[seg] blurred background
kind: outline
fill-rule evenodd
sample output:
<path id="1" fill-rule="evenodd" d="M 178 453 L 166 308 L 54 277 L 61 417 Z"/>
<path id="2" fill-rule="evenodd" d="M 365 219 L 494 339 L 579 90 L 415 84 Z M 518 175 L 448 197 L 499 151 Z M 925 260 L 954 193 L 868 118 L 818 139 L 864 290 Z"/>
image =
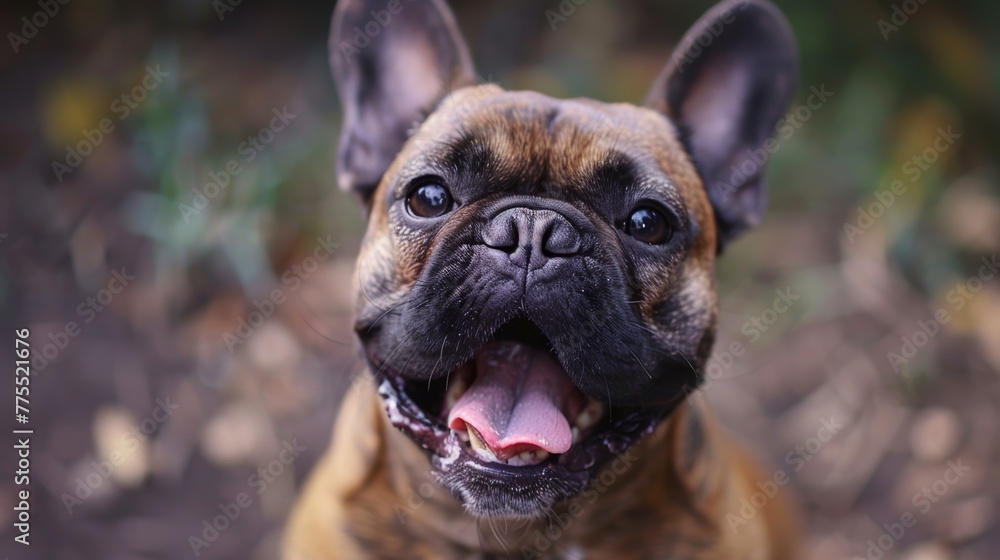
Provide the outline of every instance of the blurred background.
<path id="1" fill-rule="evenodd" d="M 5 368 L 13 372 L 13 329 L 30 328 L 32 348 L 32 545 L 13 545 L 13 477 L 0 476 L 0 555 L 21 559 L 275 558 L 281 527 L 302 481 L 326 446 L 341 393 L 363 370 L 351 332 L 353 262 L 364 225 L 358 204 L 337 189 L 333 169 L 340 116 L 327 65 L 326 39 L 333 2 L 289 2 L 55 0 L 3 3 L 0 26 L 8 42 L 0 49 L 0 320 Z M 704 392 L 729 430 L 793 481 L 786 491 L 802 504 L 811 558 L 992 559 L 1000 554 L 1000 287 L 1000 197 L 996 151 L 1000 141 L 1000 3 L 989 1 L 775 0 L 789 17 L 802 49 L 801 89 L 769 165 L 770 209 L 763 225 L 730 247 L 719 266 L 722 333 Z M 482 77 L 509 89 L 535 89 L 552 95 L 638 102 L 687 27 L 712 4 L 709 0 L 452 1 Z M 252 502 L 203 548 L 191 545 L 211 519 L 243 492 Z M 300 450 L 291 465 L 276 461 L 288 444 Z M 13 396 L 4 398 L 4 425 L 14 425 Z M 16 459 L 6 443 L 0 452 L 5 473 Z M 889 530 L 908 513 L 915 522 L 900 534 Z M 744 349 L 738 357 L 724 353 L 734 342 Z"/>

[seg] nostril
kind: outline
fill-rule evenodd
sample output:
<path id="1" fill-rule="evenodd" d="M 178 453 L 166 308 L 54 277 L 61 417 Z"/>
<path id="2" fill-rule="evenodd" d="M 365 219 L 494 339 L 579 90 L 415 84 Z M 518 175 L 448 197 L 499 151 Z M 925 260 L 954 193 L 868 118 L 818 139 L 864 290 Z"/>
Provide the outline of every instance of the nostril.
<path id="1" fill-rule="evenodd" d="M 581 241 L 579 231 L 564 219 L 558 218 L 549 223 L 549 227 L 546 228 L 542 239 L 542 249 L 543 253 L 549 256 L 567 256 L 574 255 L 580 252 L 581 246 Z"/>
<path id="2" fill-rule="evenodd" d="M 506 253 L 511 254 L 517 250 L 519 237 L 515 221 L 512 216 L 503 216 L 495 219 L 488 224 L 483 234 L 483 241 L 485 245 L 493 249 L 502 251 Z"/>

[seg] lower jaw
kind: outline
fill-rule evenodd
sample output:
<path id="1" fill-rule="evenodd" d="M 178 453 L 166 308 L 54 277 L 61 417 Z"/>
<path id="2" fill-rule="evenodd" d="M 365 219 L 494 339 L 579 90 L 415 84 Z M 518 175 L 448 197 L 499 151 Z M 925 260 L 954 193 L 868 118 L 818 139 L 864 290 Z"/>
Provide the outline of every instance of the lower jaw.
<path id="1" fill-rule="evenodd" d="M 484 463 L 466 454 L 448 458 L 432 455 L 431 461 L 437 478 L 463 505 L 468 513 L 477 518 L 539 519 L 552 510 L 557 503 L 574 498 L 585 491 L 592 477 L 590 471 L 568 471 L 552 464 L 543 464 L 526 467 L 510 467 L 501 463 Z"/>

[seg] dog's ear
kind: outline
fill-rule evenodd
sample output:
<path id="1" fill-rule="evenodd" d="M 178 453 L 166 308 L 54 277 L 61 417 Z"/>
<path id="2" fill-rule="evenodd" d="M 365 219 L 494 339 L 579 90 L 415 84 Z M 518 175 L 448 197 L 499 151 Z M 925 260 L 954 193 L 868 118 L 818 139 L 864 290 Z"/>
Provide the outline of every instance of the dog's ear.
<path id="1" fill-rule="evenodd" d="M 784 16 L 768 0 L 731 0 L 720 3 L 701 18 L 685 35 L 646 99 L 646 106 L 666 113 L 678 127 L 681 139 L 698 169 L 713 206 L 718 229 L 719 251 L 737 234 L 760 221 L 765 206 L 764 167 L 774 145 L 770 140 L 778 121 L 786 111 L 796 92 L 798 77 L 798 54 L 793 35 Z"/>
<path id="2" fill-rule="evenodd" d="M 373 192 L 410 133 L 446 94 L 458 88 L 475 83 L 476 79 L 468 49 L 458 30 L 453 16 L 443 0 L 392 0 L 387 3 L 378 4 L 363 0 L 340 0 L 334 12 L 329 47 L 332 69 L 343 110 L 344 118 L 338 153 L 338 174 L 340 187 L 354 193 L 368 206 Z"/>

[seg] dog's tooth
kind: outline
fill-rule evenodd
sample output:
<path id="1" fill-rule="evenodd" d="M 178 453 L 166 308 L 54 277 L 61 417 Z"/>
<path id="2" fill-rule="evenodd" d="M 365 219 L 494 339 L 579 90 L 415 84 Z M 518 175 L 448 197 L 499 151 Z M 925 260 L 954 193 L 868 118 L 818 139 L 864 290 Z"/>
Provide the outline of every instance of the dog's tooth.
<path id="1" fill-rule="evenodd" d="M 572 439 L 572 444 L 577 444 L 580 440 L 580 430 L 576 426 L 572 426 L 574 427 L 571 427 Z"/>
<path id="2" fill-rule="evenodd" d="M 587 403 L 582 411 L 578 415 L 574 421 L 573 425 L 577 427 L 582 431 L 596 424 L 600 419 L 603 414 L 604 406 L 601 402 L 589 397 Z"/>
<path id="3" fill-rule="evenodd" d="M 472 426 L 467 426 L 467 434 L 472 447 L 474 450 L 486 449 L 485 444 L 481 441 L 477 435 L 471 427 Z"/>
<path id="4" fill-rule="evenodd" d="M 469 441 L 474 452 L 484 460 L 492 462 L 502 462 L 488 446 L 483 442 L 472 428 L 471 426 L 467 426 L 467 430 Z"/>
<path id="5" fill-rule="evenodd" d="M 543 450 L 529 450 L 512 457 L 509 459 L 508 464 L 512 466 L 527 466 L 539 464 L 544 461 L 549 457 L 549 453 Z"/>
<path id="6" fill-rule="evenodd" d="M 451 381 L 446 394 L 445 405 L 445 410 L 451 410 L 469 387 L 464 378 L 460 376 L 456 376 L 456 378 Z"/>

